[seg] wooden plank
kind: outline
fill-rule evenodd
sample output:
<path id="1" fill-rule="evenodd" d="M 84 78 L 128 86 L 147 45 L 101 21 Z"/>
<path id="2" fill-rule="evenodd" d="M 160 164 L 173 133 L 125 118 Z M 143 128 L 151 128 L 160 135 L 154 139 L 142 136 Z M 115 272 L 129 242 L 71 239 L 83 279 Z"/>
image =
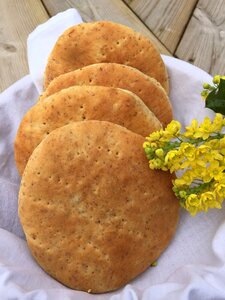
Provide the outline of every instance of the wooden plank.
<path id="1" fill-rule="evenodd" d="M 1 64 L 0 73 L 0 92 L 28 73 L 28 69 L 26 53 L 26 42 L 28 34 L 39 24 L 47 20 L 48 19 L 48 15 L 40 1 L 26 0 L 0 0 L 0 66 Z"/>
<path id="2" fill-rule="evenodd" d="M 197 6 L 176 52 L 176 57 L 186 60 L 203 69 L 212 75 L 219 74 L 225 74 L 225 4 L 225 0 L 200 0 Z"/>
<path id="3" fill-rule="evenodd" d="M 78 10 L 83 20 L 87 22 L 98 20 L 109 20 L 123 24 L 131 27 L 135 30 L 142 33 L 151 39 L 156 45 L 162 54 L 172 55 L 171 54 L 148 29 L 137 17 L 127 6 L 123 1 L 119 0 L 67 0 L 63 1 L 59 0 L 42 0 L 46 8 L 51 16 L 59 12 L 73 7 Z"/>
<path id="4" fill-rule="evenodd" d="M 166 47 L 173 54 L 182 36 L 184 30 L 191 16 L 196 5 L 198 0 L 153 0 L 149 1 L 143 0 L 124 0 L 129 6 L 139 17 L 148 27 L 154 34 Z"/>

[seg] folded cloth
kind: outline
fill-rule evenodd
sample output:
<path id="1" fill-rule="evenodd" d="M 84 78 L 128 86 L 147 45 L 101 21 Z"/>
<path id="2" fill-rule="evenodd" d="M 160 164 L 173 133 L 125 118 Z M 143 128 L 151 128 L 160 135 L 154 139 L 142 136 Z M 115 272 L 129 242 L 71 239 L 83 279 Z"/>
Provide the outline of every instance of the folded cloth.
<path id="1" fill-rule="evenodd" d="M 182 210 L 180 223 L 175 237 L 167 249 L 159 259 L 157 267 L 150 268 L 125 287 L 117 291 L 101 295 L 92 295 L 82 292 L 72 290 L 62 285 L 45 273 L 33 259 L 27 247 L 17 213 L 18 194 L 20 179 L 15 167 L 13 152 L 13 143 L 19 123 L 28 109 L 36 103 L 38 95 L 36 87 L 42 78 L 43 71 L 33 72 L 36 68 L 30 67 L 31 73 L 13 85 L 0 95 L 0 240 L 0 299 L 27 299 L 48 300 L 52 299 L 75 300 L 135 300 L 139 299 L 146 300 L 166 300 L 171 299 L 178 300 L 220 300 L 225 299 L 225 226 L 224 207 L 220 210 L 213 210 L 206 214 L 201 213 L 194 218 Z M 207 73 L 185 62 L 166 56 L 162 56 L 168 69 L 171 88 L 170 96 L 174 112 L 174 118 L 178 120 L 184 125 L 188 125 L 193 117 L 201 121 L 205 115 L 214 116 L 211 112 L 204 108 L 204 103 L 201 99 L 200 94 L 203 82 L 210 82 L 211 78 Z M 51 20 L 42 25 L 42 33 L 37 36 L 37 40 L 33 37 L 29 43 L 33 40 L 36 47 L 29 47 L 28 56 L 35 58 L 35 52 L 30 53 L 37 47 L 41 48 L 37 41 L 45 40 L 47 44 L 51 25 Z M 61 14 L 60 21 L 54 21 L 54 28 L 53 32 L 57 33 L 57 26 L 61 27 L 68 16 L 68 11 Z M 49 49 L 43 54 L 47 57 Z"/>

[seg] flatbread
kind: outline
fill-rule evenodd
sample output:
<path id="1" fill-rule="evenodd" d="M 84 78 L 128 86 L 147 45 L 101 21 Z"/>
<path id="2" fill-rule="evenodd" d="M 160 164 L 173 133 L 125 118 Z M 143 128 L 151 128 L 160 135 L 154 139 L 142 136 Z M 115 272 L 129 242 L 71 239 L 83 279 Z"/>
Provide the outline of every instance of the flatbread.
<path id="1" fill-rule="evenodd" d="M 20 174 L 22 175 L 23 171 L 30 156 L 37 145 L 52 131 L 57 128 L 65 125 L 71 122 L 86 120 L 103 120 L 113 122 L 126 127 L 131 130 L 141 135 L 146 136 L 151 132 L 161 129 L 161 124 L 155 116 L 136 95 L 131 92 L 124 90 L 115 88 L 96 86 L 73 86 L 48 97 L 45 101 L 40 101 L 26 114 L 21 123 L 15 141 L 15 161 Z"/>
<path id="2" fill-rule="evenodd" d="M 49 57 L 45 72 L 44 84 L 46 88 L 53 79 L 61 74 L 92 64 L 104 62 L 113 62 L 128 65 L 136 68 L 159 81 L 168 93 L 168 75 L 163 61 L 158 50 L 152 42 L 141 34 L 134 31 L 130 28 L 126 26 L 108 21 L 97 21 L 99 22 L 87 23 L 83 23 L 72 27 L 66 30 L 58 39 Z"/>
<path id="3" fill-rule="evenodd" d="M 44 270 L 59 281 L 71 288 L 96 293 L 111 291 L 124 285 L 148 268 L 160 255 L 167 246 L 175 232 L 178 219 L 179 204 L 172 191 L 171 176 L 168 172 L 150 170 L 142 146 L 144 138 L 118 125 L 101 121 L 88 121 L 69 124 L 54 131 L 40 143 L 31 156 L 23 175 L 19 195 L 19 217 L 25 233 L 28 245 L 34 257 Z"/>
<path id="4" fill-rule="evenodd" d="M 40 99 L 42 99 L 64 88 L 75 85 L 96 85 L 116 87 L 129 90 L 138 95 L 147 106 L 157 117 L 160 120 L 164 127 L 173 119 L 172 111 L 172 107 L 168 97 L 165 91 L 162 87 L 156 80 L 129 66 L 113 63 L 101 63 L 99 64 L 90 65 L 80 69 L 64 74 L 54 79 L 47 88 Z"/>

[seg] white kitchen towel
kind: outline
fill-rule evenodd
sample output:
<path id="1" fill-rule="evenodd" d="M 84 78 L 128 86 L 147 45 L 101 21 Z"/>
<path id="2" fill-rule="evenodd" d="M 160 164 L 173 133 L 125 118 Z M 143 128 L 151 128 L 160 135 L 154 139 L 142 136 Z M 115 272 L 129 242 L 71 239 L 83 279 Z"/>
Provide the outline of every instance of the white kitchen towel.
<path id="1" fill-rule="evenodd" d="M 25 77 L 13 85 L 0 95 L 0 241 L 0 300 L 14 299 L 57 300 L 134 300 L 140 299 L 145 300 L 221 300 L 225 298 L 225 206 L 220 210 L 213 210 L 206 214 L 202 213 L 193 218 L 182 210 L 180 222 L 175 237 L 169 246 L 159 259 L 157 267 L 150 268 L 126 286 L 115 292 L 99 295 L 91 295 L 87 293 L 72 290 L 60 284 L 45 273 L 32 258 L 25 242 L 23 232 L 18 219 L 17 210 L 18 194 L 20 179 L 15 167 L 13 155 L 13 143 L 20 121 L 27 110 L 36 103 L 38 95 L 36 87 L 43 73 L 35 67 L 35 60 L 31 69 L 31 74 Z M 169 57 L 163 56 L 169 74 L 171 89 L 170 95 L 174 111 L 174 118 L 179 120 L 184 125 L 188 125 L 193 117 L 201 121 L 205 115 L 214 115 L 205 108 L 200 96 L 203 82 L 211 82 L 211 77 L 207 73 L 185 62 Z M 48 44 L 48 36 L 52 25 L 51 20 L 42 25 L 42 30 L 37 39 L 33 36 L 29 43 L 33 40 L 36 46 L 42 47 L 42 37 Z M 60 22 L 54 21 L 53 39 L 57 40 L 57 24 L 61 29 L 63 18 L 67 18 L 69 12 L 61 13 Z M 29 53 L 29 57 L 35 59 L 35 53 Z M 30 52 L 37 47 L 29 47 Z M 78 19 L 74 19 L 74 24 L 78 22 Z M 43 56 L 49 56 L 46 51 Z M 46 47 L 49 52 L 50 47 Z"/>

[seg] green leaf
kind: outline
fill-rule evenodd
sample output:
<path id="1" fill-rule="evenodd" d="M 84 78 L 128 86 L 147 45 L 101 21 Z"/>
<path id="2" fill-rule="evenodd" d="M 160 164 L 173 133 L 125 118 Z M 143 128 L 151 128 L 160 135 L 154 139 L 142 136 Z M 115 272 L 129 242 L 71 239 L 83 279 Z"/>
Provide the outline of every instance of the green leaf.
<path id="1" fill-rule="evenodd" d="M 220 84 L 219 82 L 218 88 L 209 93 L 209 94 L 206 99 L 206 107 L 212 110 L 217 113 L 221 113 L 221 114 L 225 115 L 225 81 L 224 79 L 220 79 Z"/>

